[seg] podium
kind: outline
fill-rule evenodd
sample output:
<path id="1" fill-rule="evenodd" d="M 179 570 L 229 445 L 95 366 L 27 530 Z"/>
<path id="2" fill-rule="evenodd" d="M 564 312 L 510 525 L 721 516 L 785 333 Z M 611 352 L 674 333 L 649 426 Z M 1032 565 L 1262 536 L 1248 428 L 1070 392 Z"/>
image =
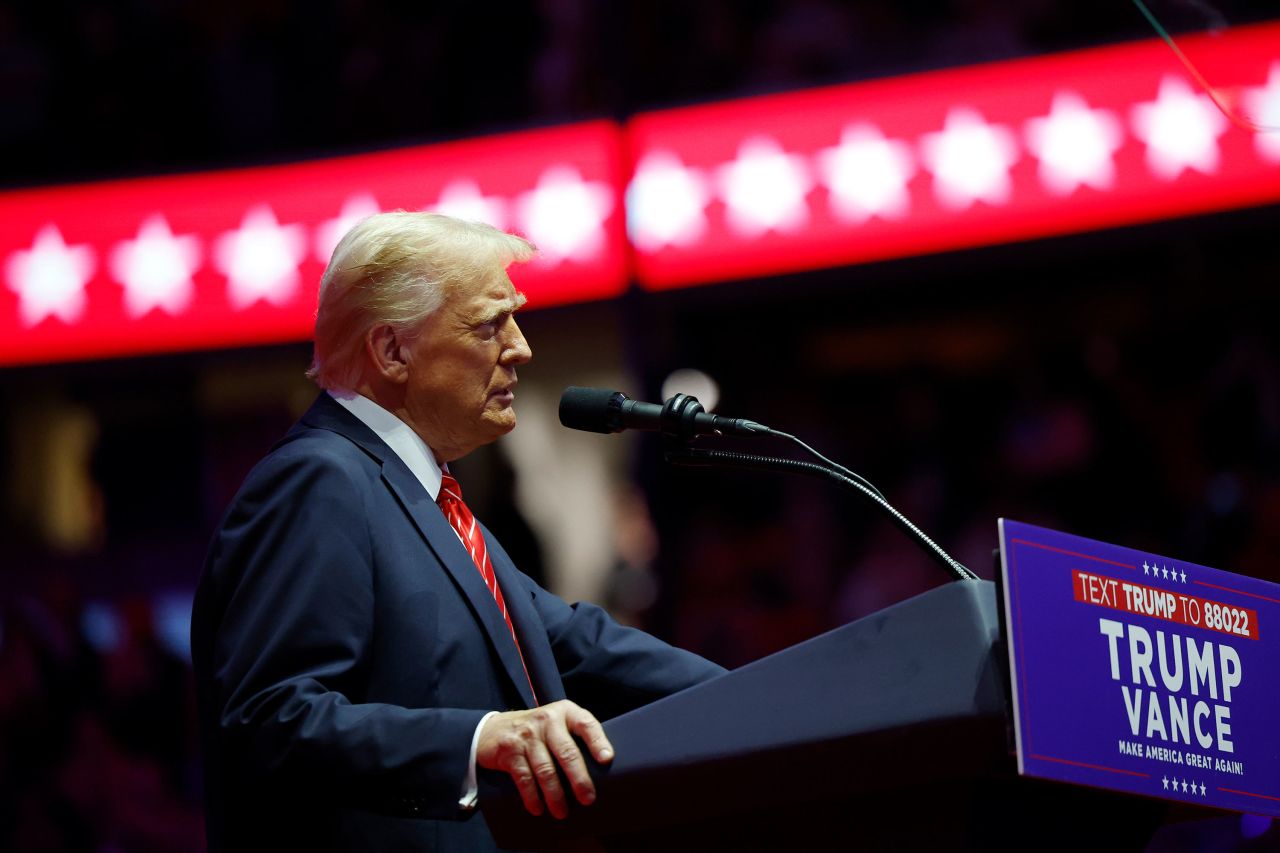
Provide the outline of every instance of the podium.
<path id="1" fill-rule="evenodd" d="M 1018 777 L 1013 752 L 1007 670 L 995 584 L 983 580 L 947 584 L 697 686 L 603 723 L 617 755 L 610 766 L 591 765 L 599 798 L 590 808 L 574 806 L 565 821 L 528 815 L 507 776 L 482 773 L 480 802 L 498 845 L 515 849 L 587 851 L 844 850 L 1141 849 L 1165 816 L 1166 804 L 1158 801 Z"/>

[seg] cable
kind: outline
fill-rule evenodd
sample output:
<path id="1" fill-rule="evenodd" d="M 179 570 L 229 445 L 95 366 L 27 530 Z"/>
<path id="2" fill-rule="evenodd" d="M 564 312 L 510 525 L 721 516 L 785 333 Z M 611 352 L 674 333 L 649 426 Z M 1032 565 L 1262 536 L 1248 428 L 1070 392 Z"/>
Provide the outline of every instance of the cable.
<path id="1" fill-rule="evenodd" d="M 868 489 L 883 502 L 887 500 L 882 493 L 869 480 L 826 457 L 796 436 L 766 427 L 767 435 L 788 439 L 801 447 L 831 468 L 860 483 Z"/>
<path id="2" fill-rule="evenodd" d="M 891 505 L 872 487 L 846 475 L 836 466 L 830 468 L 808 462 L 727 451 L 698 448 L 669 449 L 664 457 L 672 464 L 693 467 L 744 467 L 778 471 L 788 471 L 831 479 L 858 492 L 886 513 L 896 526 L 925 547 L 929 554 L 958 580 L 979 580 L 978 576 L 952 557 L 914 524 Z"/>
<path id="3" fill-rule="evenodd" d="M 1199 70 L 1183 52 L 1170 35 L 1148 8 L 1142 0 L 1133 0 L 1134 4 L 1196 82 L 1206 93 L 1222 114 L 1238 127 L 1251 132 L 1280 132 L 1280 127 L 1259 124 L 1248 116 L 1236 112 L 1233 106 L 1228 103 L 1228 98 L 1207 80 Z"/>

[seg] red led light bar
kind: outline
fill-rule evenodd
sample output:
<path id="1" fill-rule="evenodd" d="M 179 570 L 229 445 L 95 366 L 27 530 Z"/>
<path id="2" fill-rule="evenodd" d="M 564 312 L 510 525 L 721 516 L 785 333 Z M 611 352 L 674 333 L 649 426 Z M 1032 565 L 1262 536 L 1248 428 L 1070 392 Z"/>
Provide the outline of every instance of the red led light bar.
<path id="1" fill-rule="evenodd" d="M 972 247 L 1275 202 L 1280 196 L 1280 133 L 1252 133 L 1228 122 L 1162 43 L 1155 41 L 639 115 L 624 127 L 601 122 L 285 166 L 0 193 L 0 366 L 305 339 L 310 335 L 317 282 L 332 244 L 355 218 L 378 209 L 441 209 L 526 234 L 540 246 L 543 258 L 512 273 L 535 307 L 615 296 L 633 275 L 647 288 L 660 289 Z M 1181 40 L 1206 77 L 1263 125 L 1280 126 L 1280 25 L 1265 25 Z"/>
<path id="2" fill-rule="evenodd" d="M 1154 41 L 640 115 L 628 123 L 633 179 L 628 190 L 628 224 L 641 284 L 653 289 L 870 261 L 1075 232 L 1270 202 L 1280 198 L 1280 133 L 1254 134 L 1232 124 L 1191 80 L 1165 44 Z M 1213 85 L 1224 89 L 1261 123 L 1280 127 L 1280 27 L 1269 25 L 1183 40 L 1183 45 Z"/>
<path id="3" fill-rule="evenodd" d="M 382 209 L 438 209 L 525 233 L 543 249 L 538 259 L 511 271 L 533 307 L 603 298 L 620 294 L 629 279 L 618 188 L 623 184 L 618 129 L 613 123 L 596 122 L 439 145 L 280 166 L 11 192 L 0 196 L 0 364 L 30 363 L 307 339 L 311 336 L 318 282 L 334 243 L 357 218 Z"/>

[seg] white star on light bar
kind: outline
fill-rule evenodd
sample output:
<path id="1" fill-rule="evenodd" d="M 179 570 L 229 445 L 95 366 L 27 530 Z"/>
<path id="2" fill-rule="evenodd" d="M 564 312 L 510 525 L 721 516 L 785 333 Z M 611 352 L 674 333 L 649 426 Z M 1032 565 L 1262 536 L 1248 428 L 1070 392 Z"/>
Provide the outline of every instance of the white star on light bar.
<path id="1" fill-rule="evenodd" d="M 585 181 L 577 170 L 571 166 L 557 165 L 549 168 L 543 173 L 535 189 L 520 196 L 517 201 L 517 217 L 522 229 L 540 249 L 539 262 L 549 266 L 567 259 L 588 260 L 601 253 L 605 242 L 604 222 L 613 210 L 614 196 L 611 186 L 603 182 Z"/>
<path id="2" fill-rule="evenodd" d="M 669 151 L 661 150 L 647 153 L 637 165 L 635 176 L 627 188 L 625 198 L 628 231 L 634 243 L 643 251 L 655 251 L 667 245 L 687 246 L 699 241 L 706 229 L 705 207 L 710 197 L 708 180 L 699 170 L 686 167 L 677 155 Z"/>
<path id="3" fill-rule="evenodd" d="M 507 225 L 507 203 L 502 198 L 494 196 L 485 196 L 476 182 L 468 179 L 454 179 L 443 188 L 440 197 L 431 210 L 435 212 L 466 220 L 482 222 L 501 229 Z"/>
<path id="4" fill-rule="evenodd" d="M 1132 119 L 1135 134 L 1147 144 L 1146 161 L 1150 170 L 1157 176 L 1168 181 L 1175 179 L 1187 168 L 1206 174 L 1216 173 L 1219 163 L 1217 138 L 1227 130 L 1227 121 L 1207 95 L 1197 95 L 1180 78 L 1166 77 L 1162 80 L 1156 101 L 1139 104 L 1133 108 Z"/>
<path id="5" fill-rule="evenodd" d="M 22 323 L 28 327 L 34 326 L 50 316 L 55 316 L 67 323 L 75 322 L 83 312 L 86 300 L 83 289 L 95 270 L 95 253 L 90 245 L 67 246 L 56 224 L 50 223 L 39 229 L 31 249 L 14 251 L 6 263 L 6 275 L 10 288 L 20 296 L 19 313 Z"/>
<path id="6" fill-rule="evenodd" d="M 217 239 L 214 252 L 216 265 L 228 277 L 228 297 L 235 310 L 242 310 L 264 299 L 276 305 L 283 305 L 291 299 L 299 283 L 298 265 L 307 255 L 307 242 L 302 225 L 280 225 L 270 206 L 263 204 L 250 210 L 245 216 L 239 229 L 224 234 Z"/>
<path id="7" fill-rule="evenodd" d="M 959 210 L 968 209 L 976 200 L 998 205 L 1007 202 L 1011 193 L 1010 168 L 1020 157 L 1015 134 L 1003 125 L 989 124 L 978 111 L 960 106 L 949 111 L 942 131 L 923 135 L 921 143 L 923 157 L 934 177 L 934 193 L 944 206 Z"/>
<path id="8" fill-rule="evenodd" d="M 1028 146 L 1039 160 L 1039 176 L 1042 183 L 1052 194 L 1063 196 L 1069 195 L 1084 184 L 1098 190 L 1108 190 L 1114 182 L 1115 170 L 1112 155 L 1123 145 L 1124 133 L 1121 123 L 1110 111 L 1090 108 L 1083 98 L 1074 93 L 1059 93 L 1054 97 L 1048 117 L 1030 119 L 1027 123 L 1026 134 Z"/>
<path id="9" fill-rule="evenodd" d="M 322 263 L 327 265 L 337 245 L 350 229 L 359 221 L 380 212 L 381 208 L 375 198 L 370 193 L 361 193 L 347 198 L 336 218 L 326 220 L 318 226 L 314 239 L 314 255 Z"/>
<path id="10" fill-rule="evenodd" d="M 179 314 L 190 303 L 194 288 L 192 276 L 200 266 L 202 254 L 199 239 L 193 235 L 174 236 L 164 215 L 157 213 L 149 217 L 141 224 L 136 239 L 123 241 L 113 250 L 110 259 L 111 275 L 125 286 L 124 301 L 127 312 L 134 318 L 141 317 L 156 308 L 162 308 L 170 314 Z"/>
<path id="11" fill-rule="evenodd" d="M 861 123 L 844 128 L 839 145 L 819 152 L 818 159 L 821 172 L 831 192 L 832 207 L 842 218 L 860 223 L 873 216 L 900 218 L 908 212 L 909 200 L 906 185 L 915 172 L 914 160 L 907 145 L 899 141 L 886 139 L 878 128 L 869 124 Z"/>
<path id="12" fill-rule="evenodd" d="M 1254 133 L 1254 142 L 1256 150 L 1261 157 L 1272 162 L 1280 162 L 1280 131 L 1272 128 L 1280 128 L 1280 61 L 1271 65 L 1267 82 L 1264 86 L 1249 89 L 1244 96 L 1245 106 L 1254 123 L 1268 129 Z"/>
<path id="13" fill-rule="evenodd" d="M 814 185 L 804 157 L 788 154 L 774 139 L 764 136 L 754 136 L 742 141 L 736 160 L 719 168 L 715 177 L 719 193 L 727 206 L 726 214 L 729 227 L 746 237 L 756 237 L 768 231 L 797 231 L 808 222 L 807 194 Z"/>

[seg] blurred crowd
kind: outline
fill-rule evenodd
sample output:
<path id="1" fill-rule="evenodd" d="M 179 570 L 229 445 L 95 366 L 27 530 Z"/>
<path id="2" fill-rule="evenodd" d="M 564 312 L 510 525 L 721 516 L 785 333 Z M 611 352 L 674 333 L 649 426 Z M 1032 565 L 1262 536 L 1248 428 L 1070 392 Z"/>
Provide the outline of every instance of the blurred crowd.
<path id="1" fill-rule="evenodd" d="M 144 598 L 116 602 L 115 636 L 91 644 L 87 609 L 76 585 L 65 576 L 53 575 L 37 593 L 9 601 L 3 613 L 3 644 L 0 648 L 0 849 L 16 851 L 92 851 L 98 853 L 202 850 L 203 820 L 199 802 L 199 767 L 189 666 L 158 640 L 152 604 Z"/>
<path id="2" fill-rule="evenodd" d="M 890 502 L 983 578 L 996 576 L 997 518 L 1008 517 L 1280 583 L 1280 346 L 1254 333 L 1220 337 L 1201 364 L 1187 354 L 1165 353 L 1144 364 L 1143 350 L 1159 342 L 1119 342 L 1103 336 L 1064 350 L 1022 352 L 978 372 L 899 371 L 845 381 L 826 390 L 798 382 L 803 391 L 775 400 L 746 397 L 748 409 L 731 411 L 801 435 L 880 486 Z M 654 491 L 667 510 L 658 528 L 672 535 L 664 544 L 665 574 L 679 588 L 669 596 L 676 640 L 705 651 L 728 666 L 740 665 L 945 582 L 948 575 L 928 554 L 859 497 L 843 495 L 825 481 L 760 474 L 672 470 L 652 461 L 662 480 Z"/>

